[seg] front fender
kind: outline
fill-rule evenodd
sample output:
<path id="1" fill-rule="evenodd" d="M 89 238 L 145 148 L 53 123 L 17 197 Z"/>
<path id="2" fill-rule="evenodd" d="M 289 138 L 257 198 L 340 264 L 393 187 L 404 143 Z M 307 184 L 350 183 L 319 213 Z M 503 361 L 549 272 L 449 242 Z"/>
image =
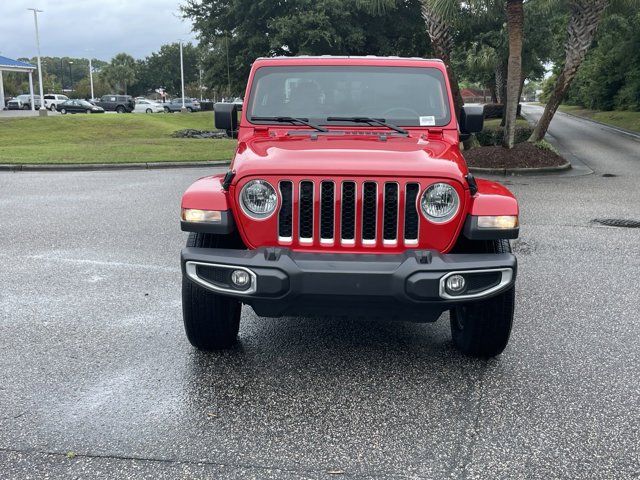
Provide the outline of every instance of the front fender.
<path id="1" fill-rule="evenodd" d="M 214 210 L 225 211 L 230 209 L 227 194 L 222 185 L 223 175 L 213 175 L 205 177 L 199 179 L 190 186 L 183 195 L 181 204 L 182 208 L 206 210 Z"/>
<path id="2" fill-rule="evenodd" d="M 203 222 L 188 222 L 181 218 L 181 230 L 189 232 L 200 232 L 227 235 L 235 230 L 235 224 L 228 200 L 228 192 L 222 188 L 223 175 L 213 175 L 205 177 L 199 179 L 191 185 L 183 195 L 181 205 L 182 209 L 192 209 L 214 211 L 220 211 L 220 221 L 215 223 Z"/>
<path id="3" fill-rule="evenodd" d="M 519 215 L 519 208 L 517 200 L 511 192 L 504 186 L 498 183 L 483 179 L 476 179 L 478 189 L 476 194 L 471 197 L 471 202 L 469 215 L 476 216 L 484 216 Z"/>

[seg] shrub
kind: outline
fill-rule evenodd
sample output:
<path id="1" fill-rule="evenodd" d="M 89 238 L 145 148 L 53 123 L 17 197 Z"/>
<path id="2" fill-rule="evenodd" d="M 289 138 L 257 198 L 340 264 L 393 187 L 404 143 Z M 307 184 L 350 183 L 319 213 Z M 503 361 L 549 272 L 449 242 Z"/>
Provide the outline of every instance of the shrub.
<path id="1" fill-rule="evenodd" d="M 483 111 L 485 119 L 503 118 L 504 112 L 504 104 L 485 104 Z M 517 114 L 520 115 L 521 113 L 521 106 L 522 105 L 518 104 Z"/>
<path id="2" fill-rule="evenodd" d="M 492 146 L 499 145 L 502 143 L 504 128 L 499 126 L 495 127 L 492 126 L 486 127 L 480 132 L 476 133 L 476 137 L 481 146 Z M 533 126 L 516 125 L 515 132 L 515 143 L 521 143 L 528 140 L 533 131 Z"/>

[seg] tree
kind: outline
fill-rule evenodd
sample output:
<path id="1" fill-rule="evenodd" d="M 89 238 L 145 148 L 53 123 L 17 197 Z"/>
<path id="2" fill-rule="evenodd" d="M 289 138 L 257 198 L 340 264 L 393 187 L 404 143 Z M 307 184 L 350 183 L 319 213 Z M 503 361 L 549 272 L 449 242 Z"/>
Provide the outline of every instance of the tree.
<path id="1" fill-rule="evenodd" d="M 119 53 L 111 60 L 110 64 L 104 67 L 102 71 L 106 80 L 113 84 L 117 85 L 120 90 L 125 94 L 127 94 L 127 86 L 133 83 L 136 79 L 137 70 L 136 67 L 136 62 L 133 57 L 125 53 Z"/>
<path id="2" fill-rule="evenodd" d="M 547 101 L 545 109 L 532 134 L 529 139 L 530 142 L 538 142 L 544 138 L 555 112 L 565 96 L 583 61 L 592 42 L 605 10 L 609 4 L 609 0 L 569 0 L 570 17 L 567 26 L 567 40 L 565 46 L 565 55 L 564 66 L 558 75 L 553 89 Z"/>
<path id="3" fill-rule="evenodd" d="M 194 29 L 198 34 L 202 51 L 206 84 L 227 95 L 242 96 L 252 61 L 260 56 L 295 55 L 305 54 L 312 55 L 332 54 L 337 55 L 383 55 L 424 56 L 430 53 L 429 43 L 424 31 L 424 24 L 420 16 L 420 0 L 289 0 L 285 2 L 275 2 L 271 0 L 187 0 L 182 7 L 183 15 L 193 21 Z"/>
<path id="4" fill-rule="evenodd" d="M 453 51 L 454 41 L 450 20 L 452 16 L 451 11 L 453 6 L 451 2 L 444 2 L 437 0 L 421 0 L 422 16 L 424 20 L 434 53 L 443 61 L 447 70 L 457 117 L 464 103 L 461 95 L 457 77 L 453 68 L 451 56 Z"/>
<path id="5" fill-rule="evenodd" d="M 145 59 L 137 62 L 136 68 L 137 74 L 135 83 L 131 85 L 131 93 L 137 95 L 144 95 L 160 87 L 164 87 L 166 91 L 174 95 L 181 95 L 180 49 L 179 42 L 162 45 L 158 52 L 153 53 Z M 183 48 L 183 57 L 185 84 L 197 82 L 199 78 L 200 54 L 197 48 L 192 43 L 184 43 Z"/>
<path id="6" fill-rule="evenodd" d="M 524 17 L 523 0 L 507 0 L 506 8 L 507 24 L 509 43 L 509 51 L 506 104 L 505 103 L 504 114 L 505 124 L 503 141 L 502 143 L 505 148 L 513 148 L 515 139 L 515 129 L 517 117 L 517 109 L 523 80 L 521 72 L 522 68 L 522 55 L 523 39 Z"/>

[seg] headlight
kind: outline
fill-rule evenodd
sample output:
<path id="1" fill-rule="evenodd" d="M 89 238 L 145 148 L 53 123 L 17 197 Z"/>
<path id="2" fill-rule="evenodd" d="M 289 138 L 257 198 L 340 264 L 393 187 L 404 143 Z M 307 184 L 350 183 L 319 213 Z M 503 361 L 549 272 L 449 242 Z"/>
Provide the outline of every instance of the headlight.
<path id="1" fill-rule="evenodd" d="M 451 185 L 444 183 L 436 183 L 429 186 L 423 193 L 420 201 L 421 209 L 426 218 L 431 221 L 437 223 L 443 223 L 451 219 L 457 212 L 459 205 L 459 197 L 456 191 Z"/>
<path id="2" fill-rule="evenodd" d="M 252 180 L 245 185 L 242 190 L 240 196 L 240 202 L 246 214 L 254 218 L 263 219 L 269 217 L 275 211 L 277 204 L 277 195 L 275 190 L 266 180 Z"/>

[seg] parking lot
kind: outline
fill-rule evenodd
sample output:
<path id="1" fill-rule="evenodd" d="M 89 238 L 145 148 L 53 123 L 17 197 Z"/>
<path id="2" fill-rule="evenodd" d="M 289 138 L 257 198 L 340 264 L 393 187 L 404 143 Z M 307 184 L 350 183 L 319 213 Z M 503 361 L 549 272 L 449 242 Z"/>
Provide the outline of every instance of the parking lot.
<path id="1" fill-rule="evenodd" d="M 178 224 L 180 195 L 193 180 L 212 169 L 53 173 L 0 173 L 0 406 L 0 478 L 42 478 L 47 474 L 75 478 L 151 478 L 410 478 L 554 478 L 629 479 L 640 475 L 640 364 L 638 294 L 640 287 L 640 234 L 638 229 L 606 227 L 591 222 L 598 218 L 639 219 L 640 142 L 559 114 L 550 131 L 565 150 L 587 164 L 570 175 L 503 179 L 519 198 L 522 209 L 521 239 L 514 243 L 519 262 L 515 327 L 508 348 L 499 358 L 485 362 L 464 357 L 452 349 L 447 315 L 434 324 L 393 323 L 342 318 L 314 319 L 260 319 L 244 308 L 238 348 L 226 353 L 201 354 L 189 346 L 181 325 L 179 251 L 186 239 Z"/>

